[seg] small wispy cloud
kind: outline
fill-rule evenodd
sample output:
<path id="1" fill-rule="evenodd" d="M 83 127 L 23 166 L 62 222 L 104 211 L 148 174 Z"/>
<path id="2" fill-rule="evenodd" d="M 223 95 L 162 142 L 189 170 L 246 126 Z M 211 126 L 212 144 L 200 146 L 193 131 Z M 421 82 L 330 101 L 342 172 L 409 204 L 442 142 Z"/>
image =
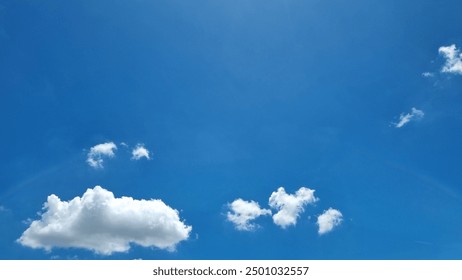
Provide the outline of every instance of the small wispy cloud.
<path id="1" fill-rule="evenodd" d="M 104 168 L 103 167 L 104 158 L 111 158 L 115 156 L 115 150 L 117 150 L 117 145 L 112 142 L 106 142 L 108 143 L 104 143 L 96 145 L 92 147 L 91 148 L 87 155 L 87 163 L 92 167 L 96 169 L 100 168 Z"/>
<path id="2" fill-rule="evenodd" d="M 445 73 L 456 74 L 462 75 L 462 54 L 455 44 L 453 44 L 449 46 L 443 46 L 439 48 L 439 52 L 445 59 L 445 63 L 441 70 L 441 72 Z"/>
<path id="3" fill-rule="evenodd" d="M 426 78 L 431 78 L 435 76 L 435 74 L 431 72 L 424 72 L 423 71 L 422 76 Z"/>
<path id="4" fill-rule="evenodd" d="M 133 243 L 145 247 L 154 247 L 173 251 L 178 243 L 188 238 L 192 228 L 180 220 L 179 212 L 158 199 L 140 200 L 129 197 L 116 198 L 113 193 L 97 185 L 94 189 L 89 189 L 80 197 L 76 197 L 69 201 L 63 201 L 57 196 L 53 194 L 49 196 L 43 207 L 44 211 L 39 219 L 31 222 L 28 228 L 17 241 L 24 246 L 36 249 L 41 248 L 49 251 L 55 247 L 66 248 L 80 248 L 90 250 L 103 255 L 109 255 L 116 252 L 127 252 Z"/>
<path id="5" fill-rule="evenodd" d="M 233 212 L 227 212 L 227 217 L 228 221 L 232 222 L 237 230 L 246 231 L 251 231 L 255 229 L 258 225 L 251 223 L 251 222 L 261 216 L 267 215 L 271 215 L 271 210 L 267 209 L 262 209 L 257 202 L 253 201 L 246 201 L 239 198 L 234 201 L 228 205 L 229 209 Z"/>
<path id="6" fill-rule="evenodd" d="M 269 199 L 269 205 L 270 207 L 278 210 L 278 212 L 273 215 L 273 222 L 277 225 L 283 228 L 292 225 L 296 225 L 298 217 L 304 210 L 305 205 L 315 203 L 318 199 L 314 195 L 315 191 L 308 188 L 303 187 L 298 190 L 295 194 L 287 194 L 284 188 L 280 187 L 277 191 L 272 193 Z"/>
<path id="7" fill-rule="evenodd" d="M 424 116 L 424 112 L 421 110 L 417 109 L 413 107 L 410 113 L 405 113 L 407 114 L 401 113 L 399 119 L 400 120 L 396 123 L 393 123 L 393 124 L 396 128 L 400 128 L 412 121 L 416 121 L 421 120 Z"/>
<path id="8" fill-rule="evenodd" d="M 104 162 L 105 158 L 111 158 L 115 157 L 115 154 L 118 148 L 114 142 L 108 142 L 96 145 L 90 148 L 90 150 L 87 155 L 87 159 L 86 162 L 92 167 L 96 169 L 102 169 L 104 166 Z M 144 145 L 139 143 L 131 150 L 131 160 L 139 160 L 143 158 L 150 160 L 151 158 L 151 153 Z M 124 142 L 122 142 L 119 144 L 127 149 L 130 149 L 129 145 Z"/>
<path id="9" fill-rule="evenodd" d="M 135 160 L 139 160 L 144 157 L 145 158 L 149 160 L 150 158 L 150 152 L 145 148 L 143 144 L 137 144 L 135 148 L 132 151 L 132 159 Z"/>
<path id="10" fill-rule="evenodd" d="M 341 212 L 338 210 L 331 208 L 329 208 L 329 209 L 325 211 L 319 217 L 318 215 L 317 223 L 319 227 L 318 231 L 319 235 L 322 235 L 331 231 L 337 226 L 340 225 L 343 220 L 343 216 Z"/>

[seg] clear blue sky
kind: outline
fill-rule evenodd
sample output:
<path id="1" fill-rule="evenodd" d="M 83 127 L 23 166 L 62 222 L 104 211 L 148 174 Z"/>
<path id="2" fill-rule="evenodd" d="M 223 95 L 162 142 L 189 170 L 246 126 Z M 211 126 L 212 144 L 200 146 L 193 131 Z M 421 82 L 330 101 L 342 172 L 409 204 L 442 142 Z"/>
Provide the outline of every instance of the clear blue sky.
<path id="1" fill-rule="evenodd" d="M 295 0 L 281 1 L 264 0 L 244 1 L 69 0 L 61 1 L 0 0 L 0 259 L 450 259 L 462 259 L 462 148 L 462 67 L 460 52 L 462 45 L 462 1 Z M 106 254 L 74 244 L 72 238 L 87 238 L 80 236 L 67 236 L 47 250 L 24 245 L 19 240 L 34 220 L 41 221 L 47 197 L 54 193 L 63 202 L 78 197 L 98 185 L 113 193 L 116 198 L 131 197 L 136 201 L 158 199 L 177 211 L 178 223 L 193 227 L 171 250 L 132 242 L 128 251 Z M 269 198 L 280 186 L 290 195 L 303 187 L 315 190 L 316 202 L 306 204 L 293 225 L 282 227 L 271 219 L 280 209 L 269 206 Z M 252 220 L 252 230 L 239 230 L 226 214 L 238 197 L 273 212 Z M 327 234 L 318 234 L 317 217 L 330 207 L 342 212 L 342 220 Z M 87 161 L 93 146 L 111 142 L 118 147 L 113 156 L 99 155 L 105 165 L 94 169 Z M 133 159 L 131 153 L 138 143 L 150 151 L 150 158 Z M 130 228 L 132 224 L 116 223 L 114 236 Z M 58 238 L 45 232 L 43 236 L 52 245 Z M 155 234 L 163 234 L 162 228 L 155 228 Z"/>

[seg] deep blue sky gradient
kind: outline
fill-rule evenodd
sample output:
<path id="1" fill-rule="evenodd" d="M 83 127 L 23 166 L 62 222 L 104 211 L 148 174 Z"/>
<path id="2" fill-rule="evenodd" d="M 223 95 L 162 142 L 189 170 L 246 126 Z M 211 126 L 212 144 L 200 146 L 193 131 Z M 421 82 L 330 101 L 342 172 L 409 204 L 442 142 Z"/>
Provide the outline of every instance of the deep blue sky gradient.
<path id="1" fill-rule="evenodd" d="M 54 258 L 107 259 L 462 259 L 462 173 L 460 161 L 462 157 L 462 76 L 439 73 L 444 61 L 438 54 L 438 47 L 454 44 L 462 48 L 462 1 L 378 1 L 354 0 L 224 1 L 84 0 L 54 1 L 0 0 L 0 126 L 3 132 L 0 138 L 0 202 L 0 259 L 49 259 Z M 193 229 L 190 239 L 179 244 L 175 252 L 135 246 L 127 253 L 102 256 L 81 249 L 56 249 L 49 252 L 23 247 L 15 241 L 27 227 L 27 219 L 35 219 L 48 195 L 54 193 L 65 201 L 79 195 L 98 184 L 120 196 L 130 196 L 140 199 L 158 198 L 175 208 Z M 238 232 L 226 219 L 226 204 L 239 197 L 255 200 L 266 208 L 269 195 L 280 186 L 292 193 L 302 186 L 313 188 L 320 200 L 315 206 L 308 206 L 295 227 L 280 229 L 268 217 L 257 220 L 262 227 L 254 232 Z M 145 144 L 154 154 L 151 161 L 130 161 L 129 151 L 120 146 L 117 157 L 106 162 L 104 170 L 94 170 L 84 163 L 89 147 L 108 141 Z M 343 224 L 327 235 L 318 236 L 314 218 L 330 206 L 341 210 L 344 216 Z M 393 126 L 400 114 L 410 112 L 412 107 L 424 110 L 425 118 L 398 129 Z M 435 72 L 435 77 L 423 78 L 422 72 Z"/>

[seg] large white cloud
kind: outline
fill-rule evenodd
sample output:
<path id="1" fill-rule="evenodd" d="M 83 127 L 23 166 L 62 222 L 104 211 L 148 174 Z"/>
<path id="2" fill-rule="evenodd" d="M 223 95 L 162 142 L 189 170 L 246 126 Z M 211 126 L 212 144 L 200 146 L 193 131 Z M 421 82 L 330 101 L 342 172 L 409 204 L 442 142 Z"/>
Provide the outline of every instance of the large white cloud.
<path id="1" fill-rule="evenodd" d="M 135 160 L 139 160 L 144 157 L 145 158 L 149 160 L 150 158 L 150 152 L 141 144 L 137 144 L 135 148 L 132 151 L 132 159 Z"/>
<path id="2" fill-rule="evenodd" d="M 277 191 L 272 193 L 269 199 L 269 206 L 279 211 L 273 216 L 273 221 L 275 224 L 284 228 L 291 225 L 296 225 L 298 216 L 304 211 L 305 205 L 315 203 L 318 199 L 314 195 L 315 191 L 308 188 L 303 187 L 298 190 L 295 194 L 287 194 L 284 188 L 280 187 Z"/>
<path id="3" fill-rule="evenodd" d="M 20 244 L 33 248 L 42 248 L 49 251 L 54 247 L 62 247 L 67 248 L 71 247 L 91 250 L 99 254 L 109 255 L 115 252 L 125 252 L 129 250 L 131 242 L 146 247 L 155 247 L 172 251 L 178 243 L 188 238 L 192 228 L 180 220 L 178 211 L 170 207 L 160 200 L 137 200 L 130 197 L 115 198 L 112 192 L 98 186 L 87 190 L 82 197 L 76 197 L 69 201 L 61 201 L 59 197 L 53 194 L 49 196 L 40 219 L 32 222 L 29 227 L 18 240 Z"/>
<path id="4" fill-rule="evenodd" d="M 327 209 L 329 210 L 324 211 L 324 213 L 319 216 L 318 215 L 317 223 L 319 227 L 318 232 L 321 236 L 322 235 L 331 231 L 337 226 L 341 224 L 343 217 L 342 213 L 338 210 L 331 208 Z"/>
<path id="5" fill-rule="evenodd" d="M 261 216 L 267 215 L 271 215 L 271 210 L 267 209 L 262 209 L 257 202 L 253 201 L 246 201 L 239 198 L 234 201 L 228 205 L 230 210 L 233 212 L 227 212 L 227 219 L 233 223 L 238 230 L 246 231 L 250 231 L 254 230 L 257 226 L 250 222 Z"/>
<path id="6" fill-rule="evenodd" d="M 444 65 L 441 71 L 445 73 L 459 74 L 462 75 L 462 54 L 459 49 L 457 49 L 455 44 L 453 44 L 449 46 L 443 46 L 439 48 L 439 53 L 444 56 L 445 60 L 446 60 Z"/>
<path id="7" fill-rule="evenodd" d="M 424 112 L 421 110 L 417 109 L 413 107 L 411 110 L 411 113 L 406 113 L 408 114 L 401 113 L 400 117 L 398 122 L 394 124 L 396 128 L 400 128 L 412 121 L 416 121 L 422 119 L 424 116 Z"/>
<path id="8" fill-rule="evenodd" d="M 108 143 L 104 143 L 96 145 L 92 147 L 87 155 L 87 162 L 91 167 L 96 168 L 103 168 L 104 157 L 108 157 L 110 158 L 115 156 L 115 155 L 114 151 L 117 150 L 117 145 L 112 142 L 106 142 Z"/>

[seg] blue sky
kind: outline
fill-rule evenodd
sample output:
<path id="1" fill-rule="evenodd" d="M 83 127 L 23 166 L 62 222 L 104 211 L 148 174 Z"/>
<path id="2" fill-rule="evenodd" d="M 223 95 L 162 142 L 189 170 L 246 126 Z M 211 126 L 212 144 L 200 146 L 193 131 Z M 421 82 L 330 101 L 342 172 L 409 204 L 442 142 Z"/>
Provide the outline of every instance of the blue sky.
<path id="1" fill-rule="evenodd" d="M 462 26 L 460 1 L 317 1 L 155 1 L 151 0 L 121 1 L 8 1 L 0 0 L 0 124 L 3 131 L 0 142 L 0 259 L 422 259 L 462 259 L 462 180 L 460 140 L 462 136 Z M 132 151 L 142 146 L 150 155 L 146 156 L 134 157 Z M 329 209 L 339 211 L 328 220 L 319 217 Z M 320 223 L 328 222 L 333 230 L 320 231 Z M 55 199 L 45 208 L 41 209 L 51 194 Z M 101 160 L 101 164 L 89 164 L 89 159 Z M 63 210 L 71 200 L 74 208 Z"/>

